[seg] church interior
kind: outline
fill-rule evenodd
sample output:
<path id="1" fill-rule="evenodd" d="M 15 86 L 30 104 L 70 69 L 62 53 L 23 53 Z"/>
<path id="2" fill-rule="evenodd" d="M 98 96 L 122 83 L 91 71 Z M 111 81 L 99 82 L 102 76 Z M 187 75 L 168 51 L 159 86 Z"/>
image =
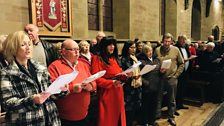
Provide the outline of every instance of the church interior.
<path id="1" fill-rule="evenodd" d="M 175 115 L 177 126 L 224 126 L 224 107 L 223 103 L 224 99 L 224 16 L 224 0 L 53 0 L 61 4 L 50 4 L 50 0 L 0 0 L 0 16 L 2 20 L 0 22 L 0 35 L 6 35 L 19 30 L 24 30 L 24 26 L 30 23 L 35 24 L 39 29 L 39 34 L 40 38 L 53 44 L 56 48 L 60 49 L 61 43 L 66 39 L 72 39 L 79 43 L 80 41 L 85 40 L 89 42 L 96 38 L 97 32 L 104 32 L 106 36 L 117 40 L 118 53 L 121 55 L 124 43 L 129 40 L 133 41 L 137 39 L 146 44 L 149 43 L 154 49 L 158 47 L 162 44 L 162 39 L 164 34 L 169 33 L 173 35 L 174 43 L 178 41 L 178 36 L 185 36 L 188 44 L 193 45 L 199 42 L 206 44 L 210 41 L 209 36 L 213 35 L 213 42 L 219 45 L 219 49 L 222 59 L 222 63 L 218 70 L 209 73 L 194 71 L 190 73 L 190 77 L 187 81 L 187 89 L 184 95 L 184 102 L 188 108 L 177 110 L 177 115 Z M 170 125 L 165 117 L 167 108 L 166 100 L 164 101 L 162 109 L 162 118 L 156 120 L 157 125 L 162 126 L 166 126 Z M 5 125 L 4 121 L 5 111 L 0 114 L 0 125 L 3 126 Z M 166 93 L 164 90 L 163 97 L 166 97 Z M 212 77 L 212 81 L 207 79 Z"/>

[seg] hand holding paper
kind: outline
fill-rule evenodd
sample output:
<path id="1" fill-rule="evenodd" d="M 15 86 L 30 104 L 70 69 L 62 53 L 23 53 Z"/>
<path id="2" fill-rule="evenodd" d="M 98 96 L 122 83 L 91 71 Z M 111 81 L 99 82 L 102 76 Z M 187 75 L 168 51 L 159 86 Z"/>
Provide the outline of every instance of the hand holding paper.
<path id="1" fill-rule="evenodd" d="M 156 65 L 145 65 L 140 72 L 140 75 L 143 75 L 155 69 L 156 67 Z"/>
<path id="2" fill-rule="evenodd" d="M 80 93 L 82 90 L 82 83 L 76 83 L 73 87 L 74 89 L 75 94 L 76 93 Z"/>
<path id="3" fill-rule="evenodd" d="M 116 76 L 112 78 L 112 80 L 116 80 L 122 82 L 123 84 L 126 80 L 127 82 L 128 77 L 124 74 L 120 74 L 116 75 Z"/>
<path id="4" fill-rule="evenodd" d="M 101 71 L 100 71 L 93 75 L 89 77 L 83 81 L 83 84 L 87 84 L 103 76 L 106 72 L 105 70 Z"/>
<path id="5" fill-rule="evenodd" d="M 219 62 L 223 59 L 221 58 L 216 58 L 216 59 L 211 62 L 214 63 L 221 63 Z"/>
<path id="6" fill-rule="evenodd" d="M 65 92 L 66 91 L 70 90 L 69 89 L 69 87 L 67 83 L 64 87 L 60 87 L 60 90 Z"/>
<path id="7" fill-rule="evenodd" d="M 74 80 L 77 76 L 78 75 L 78 71 L 73 71 L 73 72 L 69 74 L 65 74 L 60 76 L 47 88 L 46 92 L 50 92 L 52 94 L 56 94 L 61 92 L 60 88 L 62 87 L 66 87 L 64 86 Z"/>
<path id="8" fill-rule="evenodd" d="M 92 91 L 93 90 L 93 86 L 92 86 L 91 82 L 88 84 L 82 84 L 82 89 L 86 91 Z"/>
<path id="9" fill-rule="evenodd" d="M 171 59 L 167 59 L 169 60 L 165 60 L 162 62 L 161 69 L 169 69 L 171 66 L 171 62 L 172 64 Z"/>
<path id="10" fill-rule="evenodd" d="M 139 66 L 139 65 L 143 64 L 139 61 L 135 64 L 134 64 L 130 67 L 124 71 L 116 75 L 114 75 L 116 76 L 111 79 L 119 81 L 123 83 L 123 82 L 127 81 L 128 77 L 127 78 L 127 74 L 138 68 Z"/>
<path id="11" fill-rule="evenodd" d="M 139 67 L 139 65 L 143 64 L 139 61 L 135 64 L 134 64 L 126 70 L 116 75 L 122 74 L 126 75 L 126 74 L 131 72 L 135 69 Z"/>
<path id="12" fill-rule="evenodd" d="M 47 98 L 52 94 L 48 92 L 41 92 L 43 93 L 33 95 L 33 100 L 35 104 L 41 104 L 45 102 Z"/>
<path id="13" fill-rule="evenodd" d="M 192 55 L 187 59 L 190 60 L 197 58 L 197 56 L 196 55 Z"/>

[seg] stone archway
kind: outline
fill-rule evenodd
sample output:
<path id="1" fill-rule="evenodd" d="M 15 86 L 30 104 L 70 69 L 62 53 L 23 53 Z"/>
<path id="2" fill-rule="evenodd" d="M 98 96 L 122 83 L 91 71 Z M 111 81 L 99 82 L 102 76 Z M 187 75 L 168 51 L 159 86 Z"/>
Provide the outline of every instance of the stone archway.
<path id="1" fill-rule="evenodd" d="M 192 21 L 191 30 L 191 35 L 193 40 L 200 40 L 201 38 L 201 4 L 199 0 L 195 0 L 193 1 L 192 12 L 192 16 L 191 20 L 192 18 L 191 23 Z"/>

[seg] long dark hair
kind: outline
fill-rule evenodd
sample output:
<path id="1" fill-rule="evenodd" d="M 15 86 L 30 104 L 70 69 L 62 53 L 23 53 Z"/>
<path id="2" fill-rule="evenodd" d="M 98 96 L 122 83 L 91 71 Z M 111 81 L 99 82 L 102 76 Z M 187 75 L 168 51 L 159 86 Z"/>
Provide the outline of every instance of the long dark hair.
<path id="1" fill-rule="evenodd" d="M 118 51 L 117 47 L 116 43 L 117 43 L 116 39 L 105 37 L 102 38 L 104 39 L 101 39 L 99 46 L 99 55 L 104 62 L 108 65 L 110 65 L 109 60 L 110 57 L 112 56 L 116 57 L 115 58 L 118 62 L 119 64 Z M 114 46 L 114 50 L 112 54 L 109 54 L 107 50 L 107 46 L 111 44 L 115 45 Z"/>
<path id="2" fill-rule="evenodd" d="M 129 48 L 134 44 L 136 43 L 133 41 L 128 40 L 128 41 L 125 42 L 123 47 L 122 50 L 122 57 L 126 57 L 129 56 Z"/>

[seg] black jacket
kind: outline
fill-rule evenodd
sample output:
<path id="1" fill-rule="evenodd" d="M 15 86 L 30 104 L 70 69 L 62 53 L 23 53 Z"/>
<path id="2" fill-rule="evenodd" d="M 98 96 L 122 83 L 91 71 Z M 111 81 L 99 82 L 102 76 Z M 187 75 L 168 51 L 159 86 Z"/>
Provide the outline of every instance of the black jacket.
<path id="1" fill-rule="evenodd" d="M 153 58 L 153 61 L 150 61 L 147 56 L 143 53 L 139 54 L 137 58 L 139 58 L 137 59 L 143 63 L 140 66 L 141 70 L 145 65 L 156 65 L 156 68 L 148 73 L 146 73 L 146 74 L 142 76 L 143 87 L 143 91 L 145 92 L 154 91 L 159 91 L 159 90 L 161 87 L 161 82 L 160 82 L 162 78 L 162 74 L 160 72 L 160 65 L 161 67 L 159 59 L 155 58 Z"/>
<path id="2" fill-rule="evenodd" d="M 57 49 L 50 43 L 44 40 L 42 40 L 40 39 L 41 42 L 45 51 L 46 61 L 48 67 L 51 63 L 59 58 L 59 54 Z"/>

